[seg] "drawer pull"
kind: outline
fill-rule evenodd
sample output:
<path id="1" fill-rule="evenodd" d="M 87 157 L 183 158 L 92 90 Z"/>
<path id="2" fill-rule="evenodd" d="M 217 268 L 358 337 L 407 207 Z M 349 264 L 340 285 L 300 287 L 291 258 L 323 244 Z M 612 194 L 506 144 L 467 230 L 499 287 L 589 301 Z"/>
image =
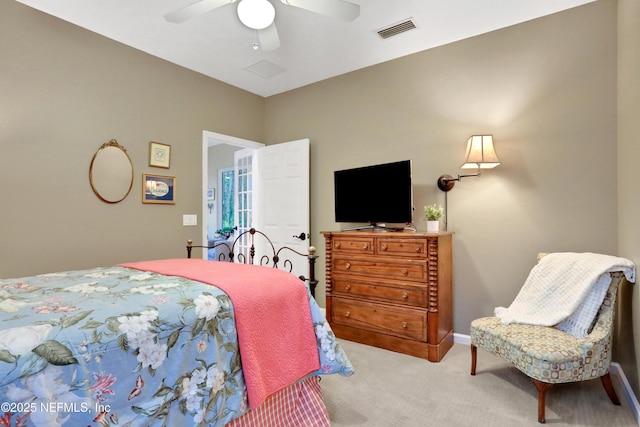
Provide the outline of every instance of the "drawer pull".
<path id="1" fill-rule="evenodd" d="M 345 317 L 349 318 L 350 317 L 350 313 L 348 310 L 345 314 Z"/>
<path id="2" fill-rule="evenodd" d="M 402 271 L 402 274 L 406 276 L 407 274 L 408 276 L 408 269 L 406 268 L 404 268 L 400 271 Z"/>
<path id="3" fill-rule="evenodd" d="M 402 328 L 406 329 L 408 325 L 407 322 L 402 322 L 401 327 L 402 325 Z"/>
<path id="4" fill-rule="evenodd" d="M 347 262 L 345 265 L 345 269 L 349 270 L 351 268 L 351 264 Z"/>
<path id="5" fill-rule="evenodd" d="M 336 242 L 335 244 L 335 248 L 338 249 L 341 247 L 341 243 L 340 242 Z"/>
<path id="6" fill-rule="evenodd" d="M 408 299 L 408 295 L 407 292 L 403 292 L 402 294 L 402 298 L 403 300 L 407 300 Z"/>
<path id="7" fill-rule="evenodd" d="M 381 250 L 386 251 L 388 248 L 387 244 L 383 243 L 381 246 Z"/>
<path id="8" fill-rule="evenodd" d="M 416 253 L 421 253 L 421 248 L 420 246 L 416 246 Z"/>
<path id="9" fill-rule="evenodd" d="M 363 243 L 363 246 L 362 244 L 363 249 L 366 249 L 364 250 L 368 249 L 368 243 Z"/>
<path id="10" fill-rule="evenodd" d="M 345 287 L 345 291 L 350 291 L 351 287 L 350 285 L 346 285 Z"/>

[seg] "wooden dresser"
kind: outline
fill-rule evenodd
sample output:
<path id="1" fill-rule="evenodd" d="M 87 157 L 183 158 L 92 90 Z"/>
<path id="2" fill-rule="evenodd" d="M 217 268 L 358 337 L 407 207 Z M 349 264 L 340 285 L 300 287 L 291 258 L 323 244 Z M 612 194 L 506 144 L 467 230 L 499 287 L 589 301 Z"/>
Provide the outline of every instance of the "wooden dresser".
<path id="1" fill-rule="evenodd" d="M 321 232 L 325 236 L 326 256 L 326 307 L 328 320 L 337 337 L 420 357 L 433 362 L 439 362 L 453 344 L 452 295 L 452 233 L 349 231 L 345 232 Z"/>

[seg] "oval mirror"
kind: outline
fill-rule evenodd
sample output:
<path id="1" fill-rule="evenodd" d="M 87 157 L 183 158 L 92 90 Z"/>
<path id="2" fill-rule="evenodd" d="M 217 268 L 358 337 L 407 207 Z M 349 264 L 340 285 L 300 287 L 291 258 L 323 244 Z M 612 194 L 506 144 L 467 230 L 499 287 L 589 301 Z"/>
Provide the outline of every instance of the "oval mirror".
<path id="1" fill-rule="evenodd" d="M 92 159 L 89 172 L 90 184 L 95 194 L 103 201 L 107 203 L 117 203 L 125 199 L 131 190 L 133 183 L 133 166 L 131 160 L 124 147 L 119 144 L 114 138 L 111 141 L 102 145 L 95 154 Z"/>

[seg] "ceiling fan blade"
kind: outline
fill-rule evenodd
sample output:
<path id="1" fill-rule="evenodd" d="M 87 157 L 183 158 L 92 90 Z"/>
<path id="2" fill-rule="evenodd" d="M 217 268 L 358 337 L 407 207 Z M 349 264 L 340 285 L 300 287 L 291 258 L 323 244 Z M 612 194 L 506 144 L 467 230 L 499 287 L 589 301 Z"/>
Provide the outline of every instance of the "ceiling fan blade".
<path id="1" fill-rule="evenodd" d="M 236 2 L 238 0 L 201 0 L 181 8 L 165 15 L 164 18 L 168 21 L 174 23 L 180 23 L 199 15 L 210 11 L 227 4 Z"/>
<path id="2" fill-rule="evenodd" d="M 280 45 L 280 41 L 277 29 L 275 23 L 274 23 L 268 27 L 258 31 L 258 36 L 262 50 L 268 51 L 277 49 Z"/>
<path id="3" fill-rule="evenodd" d="M 282 3 L 303 9 L 323 15 L 336 18 L 350 22 L 356 19 L 360 14 L 360 5 L 339 0 L 280 0 Z"/>

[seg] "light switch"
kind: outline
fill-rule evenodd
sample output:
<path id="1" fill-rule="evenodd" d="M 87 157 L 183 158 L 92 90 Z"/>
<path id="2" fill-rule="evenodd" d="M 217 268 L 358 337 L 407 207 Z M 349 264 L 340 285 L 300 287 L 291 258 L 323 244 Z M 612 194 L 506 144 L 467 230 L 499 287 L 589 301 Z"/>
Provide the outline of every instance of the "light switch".
<path id="1" fill-rule="evenodd" d="M 183 226 L 197 226 L 197 214 L 184 214 L 183 217 Z"/>

